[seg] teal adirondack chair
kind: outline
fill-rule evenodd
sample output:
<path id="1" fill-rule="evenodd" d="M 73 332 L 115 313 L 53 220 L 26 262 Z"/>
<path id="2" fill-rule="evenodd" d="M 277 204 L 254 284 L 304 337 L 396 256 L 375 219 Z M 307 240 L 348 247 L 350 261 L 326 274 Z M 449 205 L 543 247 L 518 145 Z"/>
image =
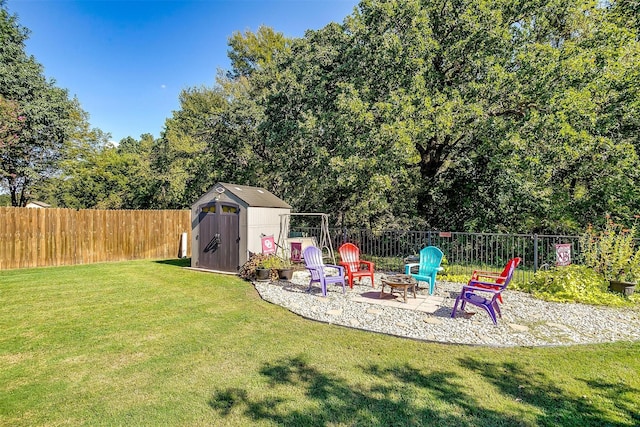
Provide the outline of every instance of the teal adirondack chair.
<path id="1" fill-rule="evenodd" d="M 419 263 L 405 264 L 405 274 L 410 275 L 415 278 L 419 282 L 421 281 L 429 283 L 429 294 L 433 294 L 435 288 L 437 272 L 444 269 L 440 266 L 443 256 L 442 250 L 434 246 L 428 246 L 420 250 Z M 417 273 L 412 273 L 412 267 L 418 267 Z"/>

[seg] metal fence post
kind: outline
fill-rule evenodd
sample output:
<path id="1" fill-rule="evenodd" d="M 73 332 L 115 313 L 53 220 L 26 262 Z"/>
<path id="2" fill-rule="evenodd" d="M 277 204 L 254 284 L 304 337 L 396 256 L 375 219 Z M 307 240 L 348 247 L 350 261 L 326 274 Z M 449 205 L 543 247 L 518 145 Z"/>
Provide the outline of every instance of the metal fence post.
<path id="1" fill-rule="evenodd" d="M 538 268 L 538 236 L 539 235 L 535 234 L 533 235 L 534 239 L 534 246 L 533 251 L 534 255 L 533 270 L 534 274 L 537 272 Z"/>
<path id="2" fill-rule="evenodd" d="M 431 231 L 429 230 L 427 234 L 427 245 L 430 246 L 431 246 Z"/>

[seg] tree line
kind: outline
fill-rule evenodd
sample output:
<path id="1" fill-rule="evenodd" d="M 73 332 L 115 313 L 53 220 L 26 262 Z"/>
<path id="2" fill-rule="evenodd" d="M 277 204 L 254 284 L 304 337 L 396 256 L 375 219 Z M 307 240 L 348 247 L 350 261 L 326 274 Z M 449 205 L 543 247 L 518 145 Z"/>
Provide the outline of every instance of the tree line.
<path id="1" fill-rule="evenodd" d="M 602 223 L 607 213 L 629 224 L 640 212 L 639 176 L 640 124 L 640 1 L 551 0 L 363 0 L 345 20 L 292 39 L 268 27 L 233 34 L 228 40 L 231 69 L 218 71 L 216 85 L 187 88 L 180 93 L 180 108 L 167 118 L 161 137 L 124 138 L 117 146 L 107 143 L 108 135 L 90 127 L 79 103 L 42 76 L 42 68 L 23 52 L 27 32 L 3 6 L 1 24 L 0 147 L 2 182 L 15 206 L 33 197 L 61 207 L 145 209 L 186 208 L 218 181 L 263 186 L 289 202 L 297 212 L 329 212 L 334 225 L 372 228 L 428 228 L 462 231 L 580 233 L 589 223 Z"/>

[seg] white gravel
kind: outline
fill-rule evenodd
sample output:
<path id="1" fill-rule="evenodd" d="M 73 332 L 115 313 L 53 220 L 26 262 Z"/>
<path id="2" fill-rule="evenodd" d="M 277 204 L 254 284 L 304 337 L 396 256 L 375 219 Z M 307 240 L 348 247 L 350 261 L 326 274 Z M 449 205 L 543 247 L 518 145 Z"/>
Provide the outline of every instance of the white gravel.
<path id="1" fill-rule="evenodd" d="M 356 284 L 343 295 L 341 286 L 330 285 L 327 297 L 322 297 L 320 288 L 314 285 L 308 292 L 309 274 L 305 271 L 296 271 L 291 281 L 267 282 L 254 282 L 254 286 L 264 300 L 281 306 L 303 317 L 323 322 L 414 339 L 447 343 L 508 347 L 515 346 L 554 346 L 640 340 L 640 310 L 633 308 L 613 308 L 576 304 L 545 302 L 522 292 L 507 290 L 503 292 L 502 316 L 496 327 L 484 311 L 468 304 L 465 311 L 477 313 L 466 317 L 459 310 L 456 318 L 451 318 L 451 311 L 456 297 L 460 291 L 462 284 L 438 281 L 434 295 L 445 298 L 433 314 L 352 300 L 364 293 L 372 293 L 370 281 L 363 279 L 363 285 Z M 380 290 L 380 274 L 376 273 L 375 292 Z M 418 294 L 428 295 L 427 289 L 418 289 Z"/>

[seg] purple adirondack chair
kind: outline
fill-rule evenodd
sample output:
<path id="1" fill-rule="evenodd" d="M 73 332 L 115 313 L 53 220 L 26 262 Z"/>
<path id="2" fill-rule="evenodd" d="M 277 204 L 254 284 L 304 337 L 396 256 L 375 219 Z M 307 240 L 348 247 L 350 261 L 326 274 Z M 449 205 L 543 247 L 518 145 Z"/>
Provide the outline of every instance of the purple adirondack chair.
<path id="1" fill-rule="evenodd" d="M 517 262 L 511 260 L 508 264 L 508 271 L 502 283 L 484 282 L 471 280 L 467 285 L 463 286 L 460 294 L 456 299 L 452 312 L 451 317 L 455 319 L 458 304 L 461 303 L 460 308 L 463 312 L 467 303 L 477 306 L 485 310 L 489 314 L 495 326 L 497 323 L 497 317 L 501 317 L 501 313 L 498 301 L 503 290 L 507 287 L 513 276 L 515 269 L 519 262 L 519 257 Z"/>
<path id="2" fill-rule="evenodd" d="M 321 285 L 323 296 L 327 296 L 327 284 L 342 284 L 343 293 L 345 293 L 345 281 L 344 268 L 338 265 L 324 264 L 322 257 L 322 253 L 320 249 L 314 246 L 308 246 L 303 252 L 303 256 L 305 264 L 311 275 L 311 279 L 309 285 L 309 291 L 315 281 Z M 327 273 L 337 270 L 337 275 L 332 275 Z"/>

